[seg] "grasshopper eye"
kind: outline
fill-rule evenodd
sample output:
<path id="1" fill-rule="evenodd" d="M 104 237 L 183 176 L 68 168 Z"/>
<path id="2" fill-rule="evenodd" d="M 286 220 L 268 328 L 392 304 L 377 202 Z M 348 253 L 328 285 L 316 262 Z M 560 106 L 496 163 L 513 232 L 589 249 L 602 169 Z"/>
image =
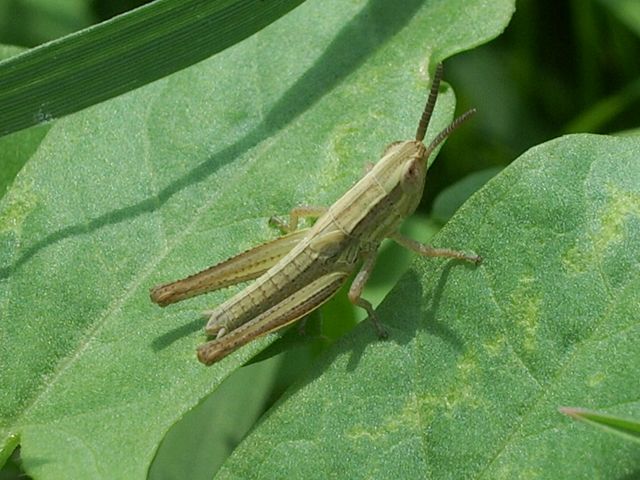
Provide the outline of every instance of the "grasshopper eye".
<path id="1" fill-rule="evenodd" d="M 421 163 L 415 160 L 411 160 L 405 167 L 402 178 L 402 187 L 405 192 L 414 192 L 420 189 L 424 181 L 424 177 L 422 173 Z"/>

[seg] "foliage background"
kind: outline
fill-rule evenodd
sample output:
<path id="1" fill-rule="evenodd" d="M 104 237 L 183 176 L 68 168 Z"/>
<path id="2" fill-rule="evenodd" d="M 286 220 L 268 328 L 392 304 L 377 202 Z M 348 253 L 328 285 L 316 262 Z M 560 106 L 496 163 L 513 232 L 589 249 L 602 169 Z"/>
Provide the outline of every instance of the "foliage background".
<path id="1" fill-rule="evenodd" d="M 633 1 L 543 1 L 521 0 L 506 32 L 489 44 L 451 58 L 446 62 L 446 79 L 455 89 L 458 100 L 458 112 L 473 106 L 480 110 L 474 121 L 451 138 L 430 171 L 429 189 L 422 205 L 422 215 L 429 218 L 430 229 L 437 230 L 448 217 L 454 200 L 437 203 L 440 194 L 465 197 L 482 182 L 533 146 L 567 133 L 580 132 L 603 133 L 634 132 L 640 125 L 640 14 Z M 258 417 L 276 401 L 287 387 L 306 370 L 324 344 L 319 341 L 308 348 L 290 349 L 281 356 L 242 369 L 224 383 L 222 388 L 186 416 L 166 438 L 150 471 L 150 478 L 172 478 L 187 471 L 194 478 L 208 478 Z M 0 5 L 0 40 L 2 44 L 33 46 L 89 25 L 115 13 L 113 1 L 50 0 L 30 1 L 10 0 Z M 0 142 L 15 142 L 16 160 L 3 165 L 0 179 L 6 187 L 20 168 L 20 160 L 30 155 L 19 151 L 21 145 L 32 143 L 13 135 Z M 381 275 L 374 279 L 372 288 L 379 297 L 394 284 L 393 276 Z M 396 277 L 406 268 L 409 260 L 396 250 L 388 250 L 387 257 L 390 264 L 398 265 Z M 474 172 L 479 175 L 462 193 L 445 189 Z M 5 478 L 19 471 L 19 458 L 16 454 L 3 471 Z M 40 137 L 46 134 L 47 126 L 24 131 L 18 135 Z M 327 307 L 324 316 L 330 317 L 332 311 L 347 308 L 344 299 Z M 116 10 L 123 11 L 137 5 L 122 1 Z M 335 326 L 333 336 L 339 336 L 345 327 Z M 251 403 L 246 398 L 247 387 L 252 389 Z M 215 430 L 205 426 L 216 424 Z"/>

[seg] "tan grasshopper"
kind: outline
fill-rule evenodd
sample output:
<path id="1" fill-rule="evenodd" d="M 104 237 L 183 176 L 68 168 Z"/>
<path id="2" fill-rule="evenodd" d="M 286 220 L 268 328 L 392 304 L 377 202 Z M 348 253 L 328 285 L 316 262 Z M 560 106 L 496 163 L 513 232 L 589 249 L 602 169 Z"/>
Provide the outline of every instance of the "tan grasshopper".
<path id="1" fill-rule="evenodd" d="M 288 224 L 280 223 L 286 235 L 249 250 L 184 279 L 151 288 L 151 300 L 163 306 L 244 281 L 255 280 L 252 284 L 214 309 L 203 313 L 207 317 L 206 334 L 217 337 L 198 347 L 197 354 L 200 361 L 207 365 L 214 363 L 257 337 L 279 329 L 310 313 L 332 297 L 354 271 L 361 266 L 348 292 L 349 301 L 365 310 L 381 337 L 386 333 L 376 318 L 372 305 L 360 295 L 373 269 L 379 245 L 386 238 L 391 238 L 401 245 L 422 255 L 453 258 L 478 263 L 480 257 L 453 250 L 428 246 L 400 235 L 397 230 L 405 218 L 414 212 L 422 197 L 430 154 L 462 123 L 475 111 L 469 111 L 457 118 L 425 147 L 423 141 L 435 104 L 442 75 L 441 63 L 437 68 L 427 101 L 414 140 L 398 141 L 390 144 L 377 164 L 329 208 L 300 207 L 292 210 Z M 311 228 L 297 229 L 299 217 L 318 217 Z"/>

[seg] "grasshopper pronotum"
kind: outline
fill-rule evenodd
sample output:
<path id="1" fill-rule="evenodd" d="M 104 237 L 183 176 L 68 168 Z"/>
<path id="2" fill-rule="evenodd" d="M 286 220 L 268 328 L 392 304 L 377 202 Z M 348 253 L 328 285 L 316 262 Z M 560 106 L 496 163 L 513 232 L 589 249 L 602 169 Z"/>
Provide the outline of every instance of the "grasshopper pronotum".
<path id="1" fill-rule="evenodd" d="M 288 224 L 281 225 L 288 234 L 258 246 L 184 279 L 151 288 L 151 300 L 162 306 L 241 282 L 256 279 L 248 287 L 214 309 L 203 313 L 209 318 L 205 331 L 216 338 L 198 347 L 198 358 L 202 363 L 210 365 L 257 337 L 284 327 L 314 310 L 331 298 L 352 273 L 360 266 L 348 294 L 350 301 L 366 310 L 381 336 L 386 334 L 377 320 L 371 304 L 361 297 L 362 290 L 373 269 L 379 245 L 386 238 L 391 238 L 401 245 L 425 256 L 447 257 L 478 263 L 481 257 L 453 250 L 428 246 L 400 235 L 397 230 L 405 218 L 414 212 L 422 197 L 428 165 L 428 158 L 435 148 L 475 111 L 471 110 L 458 117 L 425 147 L 423 141 L 435 104 L 442 75 L 441 63 L 437 68 L 427 101 L 414 140 L 392 142 L 376 165 L 329 208 L 300 207 L 292 210 Z M 316 222 L 311 228 L 297 229 L 299 217 L 318 217 Z"/>

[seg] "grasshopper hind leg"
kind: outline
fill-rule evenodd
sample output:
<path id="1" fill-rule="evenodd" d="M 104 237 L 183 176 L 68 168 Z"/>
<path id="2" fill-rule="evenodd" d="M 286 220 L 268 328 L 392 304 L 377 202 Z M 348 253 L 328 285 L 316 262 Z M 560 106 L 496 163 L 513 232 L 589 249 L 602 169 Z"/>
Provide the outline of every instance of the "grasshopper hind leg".
<path id="1" fill-rule="evenodd" d="M 258 337 L 277 330 L 295 321 L 319 307 L 336 293 L 348 277 L 348 272 L 339 271 L 326 274 L 296 291 L 289 297 L 267 309 L 263 313 L 235 328 L 231 328 L 221 336 L 218 329 L 216 339 L 208 341 L 198 347 L 197 354 L 200 361 L 206 365 L 209 365 L 216 362 L 235 350 Z"/>

